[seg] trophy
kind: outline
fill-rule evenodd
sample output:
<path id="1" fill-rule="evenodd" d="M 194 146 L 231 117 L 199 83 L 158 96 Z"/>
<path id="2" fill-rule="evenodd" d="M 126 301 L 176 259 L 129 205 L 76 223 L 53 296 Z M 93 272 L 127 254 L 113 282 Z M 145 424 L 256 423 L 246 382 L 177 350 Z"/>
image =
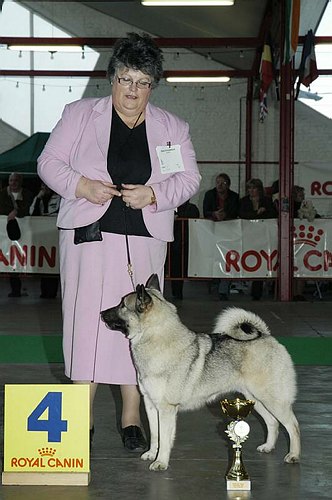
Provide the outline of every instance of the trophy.
<path id="1" fill-rule="evenodd" d="M 242 461 L 241 451 L 242 449 L 242 443 L 247 440 L 250 429 L 249 425 L 243 419 L 249 415 L 254 406 L 255 402 L 251 400 L 242 400 L 238 398 L 231 400 L 226 399 L 221 402 L 221 407 L 223 412 L 235 420 L 229 423 L 225 432 L 234 443 L 233 446 L 234 451 L 232 465 L 226 474 L 227 490 L 242 490 L 247 491 L 251 489 L 251 481 Z"/>

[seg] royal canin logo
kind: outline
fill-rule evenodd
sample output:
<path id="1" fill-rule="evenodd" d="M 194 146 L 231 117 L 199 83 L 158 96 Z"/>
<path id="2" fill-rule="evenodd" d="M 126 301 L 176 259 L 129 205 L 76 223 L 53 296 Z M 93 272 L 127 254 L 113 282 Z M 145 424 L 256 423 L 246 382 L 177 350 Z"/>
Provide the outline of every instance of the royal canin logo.
<path id="1" fill-rule="evenodd" d="M 315 229 L 315 227 L 311 225 L 306 226 L 305 224 L 301 224 L 297 227 L 293 226 L 293 236 L 295 245 L 304 244 L 309 245 L 313 247 L 316 247 L 320 241 L 324 233 L 324 229 Z"/>

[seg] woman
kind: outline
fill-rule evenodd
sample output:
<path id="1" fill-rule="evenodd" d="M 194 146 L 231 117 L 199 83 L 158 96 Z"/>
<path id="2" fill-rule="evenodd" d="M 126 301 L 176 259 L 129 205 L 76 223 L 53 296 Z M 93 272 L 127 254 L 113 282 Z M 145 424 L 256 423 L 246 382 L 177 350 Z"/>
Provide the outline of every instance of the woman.
<path id="1" fill-rule="evenodd" d="M 273 204 L 272 198 L 265 195 L 263 184 L 260 179 L 251 179 L 246 183 L 247 195 L 240 199 L 239 216 L 242 219 L 264 219 L 277 217 L 277 212 Z M 257 280 L 252 282 L 251 293 L 252 299 L 257 301 L 262 297 L 263 291 L 263 280 Z"/>
<path id="2" fill-rule="evenodd" d="M 263 184 L 260 179 L 250 179 L 246 185 L 247 195 L 241 198 L 240 202 L 239 213 L 239 217 L 243 219 L 259 219 L 272 218 L 277 217 L 277 213 L 275 207 L 274 209 L 272 198 L 265 195 Z"/>
<path id="3" fill-rule="evenodd" d="M 149 36 L 129 33 L 127 38 L 117 40 L 108 68 L 108 75 L 112 88 L 112 95 L 104 98 L 82 99 L 66 106 L 61 119 L 53 131 L 38 162 L 39 175 L 62 199 L 58 219 L 60 231 L 60 269 L 63 299 L 63 344 L 66 375 L 76 382 L 91 384 L 91 429 L 93 430 L 93 401 L 98 383 L 120 384 L 123 403 L 121 423 L 121 432 L 124 445 L 129 451 L 142 451 L 146 444 L 140 428 L 140 397 L 137 387 L 136 372 L 131 359 L 128 341 L 118 332 L 108 330 L 100 318 L 100 311 L 116 304 L 139 283 L 144 283 L 151 273 L 157 273 L 162 284 L 167 242 L 173 239 L 173 211 L 198 191 L 200 179 L 188 126 L 182 119 L 148 103 L 151 92 L 162 76 L 162 53 Z"/>

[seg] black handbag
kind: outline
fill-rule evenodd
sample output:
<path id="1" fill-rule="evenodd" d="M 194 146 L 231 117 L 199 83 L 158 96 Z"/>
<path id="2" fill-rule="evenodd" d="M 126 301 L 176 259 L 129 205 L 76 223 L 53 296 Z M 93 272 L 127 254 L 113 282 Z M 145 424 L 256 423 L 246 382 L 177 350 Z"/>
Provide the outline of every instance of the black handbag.
<path id="1" fill-rule="evenodd" d="M 76 245 L 87 242 L 98 241 L 102 241 L 103 239 L 100 227 L 100 220 L 97 221 L 85 226 L 74 229 L 74 244 Z"/>
<path id="2" fill-rule="evenodd" d="M 9 220 L 6 227 L 8 238 L 13 241 L 17 240 L 21 238 L 21 233 L 20 228 L 18 222 L 16 218 Z"/>

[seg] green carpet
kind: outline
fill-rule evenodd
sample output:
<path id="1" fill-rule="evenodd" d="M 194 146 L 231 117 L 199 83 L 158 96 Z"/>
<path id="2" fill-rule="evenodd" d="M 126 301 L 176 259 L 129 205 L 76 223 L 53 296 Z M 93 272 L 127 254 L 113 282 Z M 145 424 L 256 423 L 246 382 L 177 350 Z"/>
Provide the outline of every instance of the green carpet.
<path id="1" fill-rule="evenodd" d="M 18 335 L 0 335 L 0 363 L 29 363 L 33 364 L 46 363 L 63 363 L 62 346 L 62 337 L 58 335 L 31 336 L 29 335 L 22 336 Z M 332 365 L 332 338 L 292 337 L 278 337 L 279 342 L 283 344 L 288 350 L 293 359 L 294 363 L 298 365 Z"/>

